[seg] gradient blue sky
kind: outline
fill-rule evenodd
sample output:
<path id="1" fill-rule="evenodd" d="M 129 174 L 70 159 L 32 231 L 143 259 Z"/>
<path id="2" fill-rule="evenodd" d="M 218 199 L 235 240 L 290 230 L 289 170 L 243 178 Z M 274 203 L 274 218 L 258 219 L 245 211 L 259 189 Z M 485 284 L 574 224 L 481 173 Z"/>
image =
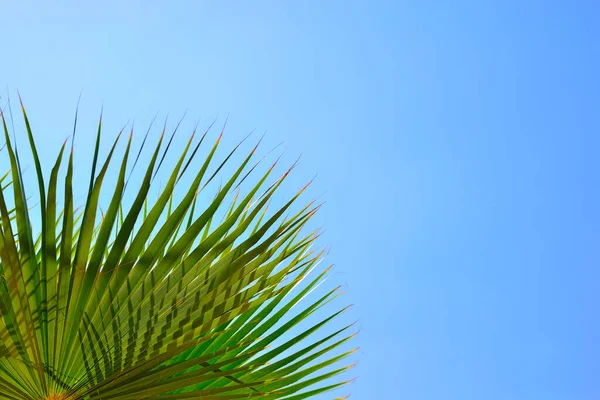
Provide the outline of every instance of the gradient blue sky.
<path id="1" fill-rule="evenodd" d="M 132 118 L 142 127 L 159 111 L 206 122 L 229 115 L 228 135 L 237 140 L 251 130 L 268 131 L 268 145 L 283 141 L 289 158 L 303 154 L 299 182 L 319 173 L 313 192 L 328 202 L 319 217 L 326 229 L 322 242 L 332 247 L 328 261 L 337 264 L 333 278 L 346 287 L 346 301 L 357 304 L 348 317 L 360 320 L 358 381 L 348 390 L 357 399 L 500 399 L 588 400 L 600 398 L 599 248 L 600 218 L 598 112 L 600 92 L 600 5 L 593 1 L 274 1 L 270 2 L 4 1 L 0 9 L 0 85 L 21 91 L 48 156 L 69 133 L 74 107 L 82 92 L 82 126 L 92 127 L 103 101 L 107 124 L 113 131 Z M 89 136 L 82 134 L 80 146 L 89 145 Z"/>

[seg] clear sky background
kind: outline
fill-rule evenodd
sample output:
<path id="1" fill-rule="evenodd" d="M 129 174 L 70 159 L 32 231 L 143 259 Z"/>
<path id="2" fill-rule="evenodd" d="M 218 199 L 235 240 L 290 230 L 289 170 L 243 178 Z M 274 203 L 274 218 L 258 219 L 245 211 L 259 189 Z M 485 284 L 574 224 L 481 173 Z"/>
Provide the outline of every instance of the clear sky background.
<path id="1" fill-rule="evenodd" d="M 600 5 L 593 1 L 252 1 L 96 2 L 0 1 L 0 85 L 22 93 L 47 160 L 69 134 L 77 97 L 82 93 L 82 131 L 79 145 L 88 148 L 102 101 L 109 132 L 133 119 L 143 130 L 157 111 L 179 118 L 186 109 L 191 125 L 198 117 L 202 124 L 230 115 L 227 133 L 233 143 L 251 130 L 268 131 L 266 148 L 283 141 L 287 158 L 303 154 L 298 183 L 319 172 L 313 191 L 327 202 L 318 219 L 327 228 L 321 242 L 333 247 L 327 261 L 336 264 L 333 280 L 345 286 L 345 301 L 356 305 L 348 317 L 360 320 L 358 380 L 347 390 L 357 399 L 590 400 L 600 398 L 600 283 L 599 254 L 600 214 L 598 108 L 600 104 Z"/>

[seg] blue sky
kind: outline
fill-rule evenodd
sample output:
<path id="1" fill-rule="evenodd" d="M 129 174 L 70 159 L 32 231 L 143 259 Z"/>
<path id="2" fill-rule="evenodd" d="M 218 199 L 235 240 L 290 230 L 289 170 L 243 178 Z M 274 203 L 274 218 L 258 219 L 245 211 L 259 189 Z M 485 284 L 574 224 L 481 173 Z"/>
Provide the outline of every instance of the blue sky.
<path id="1" fill-rule="evenodd" d="M 600 222 L 598 111 L 600 92 L 599 6 L 593 1 L 451 1 L 153 2 L 35 2 L 4 2 L 0 10 L 2 46 L 0 85 L 22 93 L 47 160 L 69 134 L 77 98 L 82 92 L 82 128 L 80 147 L 89 147 L 94 122 L 103 102 L 108 131 L 114 131 L 131 119 L 144 128 L 157 111 L 178 118 L 186 111 L 191 124 L 229 116 L 227 136 L 232 143 L 253 130 L 267 132 L 266 149 L 282 141 L 290 161 L 302 153 L 298 184 L 319 173 L 312 191 L 327 202 L 318 219 L 326 229 L 321 242 L 332 247 L 327 261 L 336 265 L 332 279 L 345 286 L 345 300 L 356 305 L 346 318 L 360 320 L 358 380 L 347 390 L 357 399 L 554 399 L 583 400 L 599 398 L 600 325 L 597 306 L 600 299 L 599 240 Z"/>

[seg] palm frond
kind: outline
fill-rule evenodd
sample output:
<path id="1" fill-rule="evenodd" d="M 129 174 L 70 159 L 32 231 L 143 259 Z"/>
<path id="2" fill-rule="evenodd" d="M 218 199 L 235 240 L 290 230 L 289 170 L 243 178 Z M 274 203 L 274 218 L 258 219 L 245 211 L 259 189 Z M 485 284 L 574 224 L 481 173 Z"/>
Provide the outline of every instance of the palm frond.
<path id="1" fill-rule="evenodd" d="M 271 205 L 293 167 L 274 179 L 275 164 L 260 174 L 261 161 L 253 161 L 258 145 L 231 168 L 232 156 L 242 149 L 237 145 L 220 163 L 215 161 L 223 132 L 208 150 L 204 159 L 198 159 L 200 147 L 208 142 L 207 130 L 196 143 L 195 131 L 174 162 L 156 200 L 150 199 L 156 174 L 169 163 L 166 156 L 173 146 L 173 135 L 166 141 L 164 129 L 147 162 L 141 161 L 141 147 L 134 158 L 131 135 L 120 151 L 120 133 L 103 159 L 101 155 L 102 119 L 98 125 L 90 181 L 85 202 L 79 209 L 74 203 L 74 150 L 67 155 L 65 142 L 46 177 L 25 108 L 21 107 L 37 182 L 39 206 L 31 210 L 18 150 L 11 139 L 3 113 L 2 117 L 5 145 L 2 150 L 11 169 L 0 177 L 0 398 L 22 400 L 57 399 L 237 399 L 258 397 L 262 399 L 307 399 L 343 385 L 334 378 L 349 368 L 338 363 L 354 352 L 346 347 L 353 334 L 349 326 L 330 326 L 344 310 L 322 313 L 339 294 L 339 288 L 321 293 L 317 289 L 329 272 L 318 267 L 324 252 L 313 250 L 319 231 L 305 233 L 307 224 L 320 206 L 313 203 L 297 206 L 306 186 L 277 208 Z M 144 171 L 131 202 L 125 202 L 126 188 L 136 185 L 131 178 L 132 162 Z M 215 186 L 217 179 L 223 181 L 210 201 L 199 200 L 199 194 Z M 107 186 L 105 181 L 115 162 L 115 182 Z M 180 185 L 185 174 L 191 174 L 189 186 Z M 66 174 L 60 174 L 66 162 Z"/>

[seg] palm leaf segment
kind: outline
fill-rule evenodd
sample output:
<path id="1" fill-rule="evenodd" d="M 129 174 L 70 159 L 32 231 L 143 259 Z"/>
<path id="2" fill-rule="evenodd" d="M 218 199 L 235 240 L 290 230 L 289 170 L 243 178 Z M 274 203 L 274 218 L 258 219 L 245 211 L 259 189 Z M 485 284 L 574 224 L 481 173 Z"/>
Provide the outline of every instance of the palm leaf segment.
<path id="1" fill-rule="evenodd" d="M 83 209 L 76 211 L 73 200 L 73 151 L 68 157 L 65 177 L 59 174 L 66 153 L 64 144 L 46 183 L 25 109 L 23 114 L 38 182 L 41 234 L 34 236 L 32 225 L 33 211 L 28 209 L 18 152 L 11 141 L 4 116 L 2 120 L 6 143 L 2 155 L 10 164 L 10 171 L 0 180 L 0 398 L 17 400 L 58 399 L 233 399 L 258 397 L 262 399 L 306 399 L 346 383 L 330 379 L 349 367 L 338 368 L 338 361 L 349 355 L 341 346 L 353 336 L 347 326 L 321 333 L 322 328 L 344 310 L 324 316 L 316 312 L 338 295 L 336 289 L 318 297 L 306 296 L 322 281 L 327 271 L 311 274 L 323 254 L 310 250 L 318 233 L 302 234 L 302 228 L 319 207 L 311 204 L 291 213 L 292 207 L 302 190 L 276 211 L 266 212 L 269 202 L 290 171 L 267 185 L 272 167 L 242 196 L 238 186 L 256 171 L 251 161 L 255 147 L 229 177 L 221 177 L 222 169 L 237 147 L 220 164 L 213 161 L 220 137 L 194 172 L 191 164 L 206 137 L 206 132 L 196 144 L 192 135 L 157 198 L 152 204 L 148 197 L 153 180 L 172 142 L 160 136 L 135 197 L 127 208 L 123 202 L 131 156 L 131 135 L 118 165 L 118 173 L 106 211 L 100 208 L 100 191 L 110 163 L 116 159 L 118 137 L 105 160 L 99 160 L 98 153 L 102 123 L 100 119 L 88 195 Z M 202 210 L 196 195 L 218 176 L 223 182 L 212 201 Z M 185 171 L 193 175 L 193 180 L 178 202 L 173 199 L 174 190 Z M 237 191 L 232 201 L 226 196 Z"/>

